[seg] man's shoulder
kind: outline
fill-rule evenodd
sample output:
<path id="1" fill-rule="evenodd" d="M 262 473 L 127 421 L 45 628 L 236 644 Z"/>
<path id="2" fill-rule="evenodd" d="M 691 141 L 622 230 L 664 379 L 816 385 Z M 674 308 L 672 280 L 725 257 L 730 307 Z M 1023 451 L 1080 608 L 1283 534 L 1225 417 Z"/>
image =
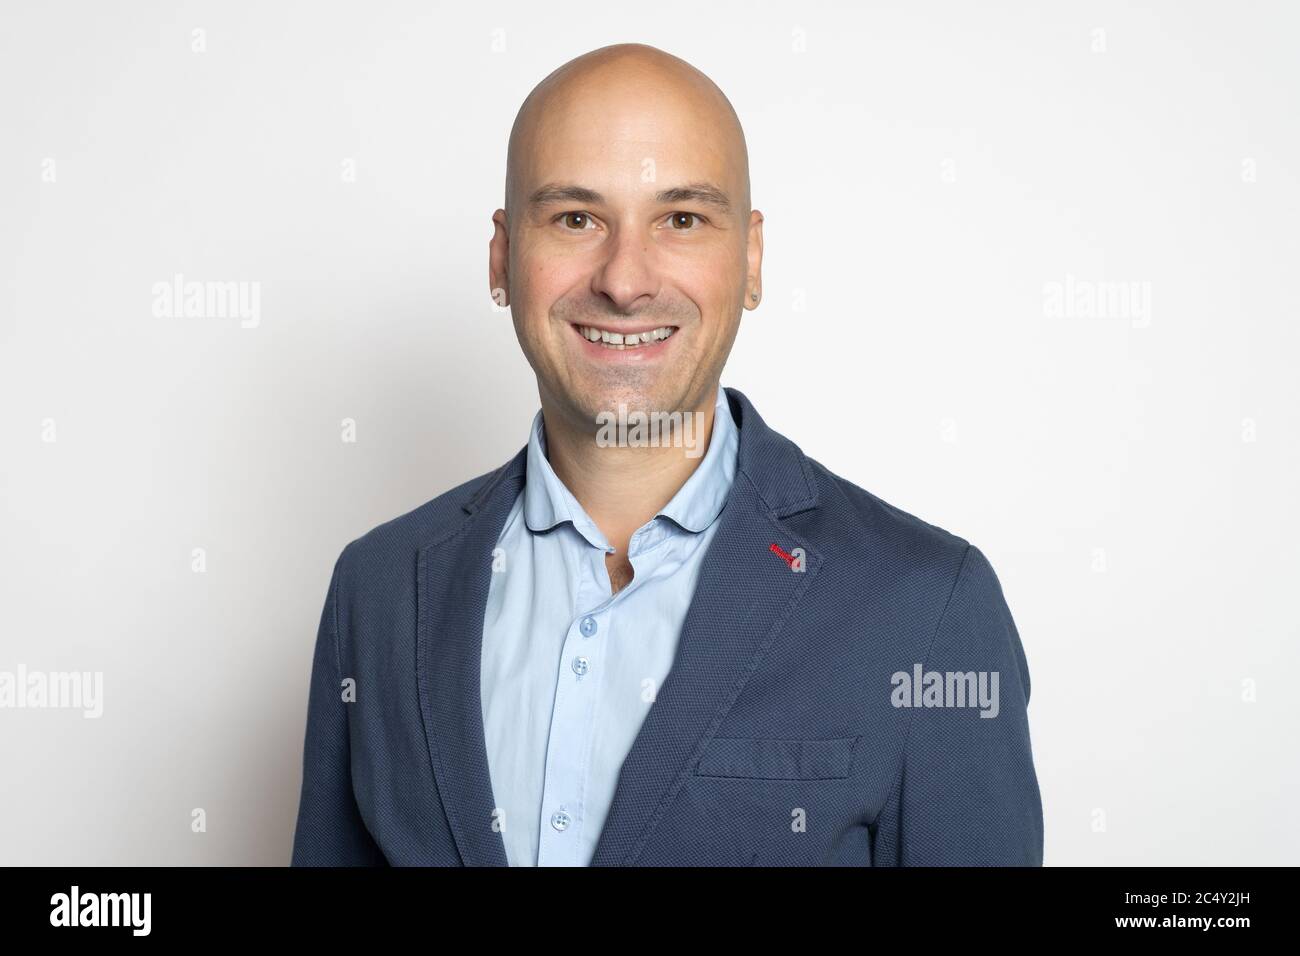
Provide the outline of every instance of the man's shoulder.
<path id="1" fill-rule="evenodd" d="M 902 592 L 942 599 L 948 595 L 964 570 L 968 578 L 988 564 L 984 554 L 962 535 L 924 519 L 836 473 L 815 459 L 803 456 L 818 497 L 818 508 L 808 513 L 803 526 L 810 545 L 838 564 L 858 567 L 882 586 L 892 581 Z"/>
<path id="2" fill-rule="evenodd" d="M 935 551 L 962 554 L 970 543 L 965 538 L 945 528 L 928 521 L 888 501 L 831 470 L 820 462 L 805 456 L 819 492 L 820 505 L 834 520 L 826 524 L 826 530 L 832 533 L 832 543 L 861 542 L 866 536 L 875 541 L 895 542 L 909 550 Z"/>
<path id="3" fill-rule="evenodd" d="M 421 549 L 436 544 L 461 528 L 469 516 L 464 507 L 501 478 L 514 459 L 496 468 L 465 481 L 415 508 L 377 525 L 347 544 L 340 555 L 338 562 L 356 567 L 372 568 L 395 564 L 402 567 L 404 556 L 412 557 Z"/>
<path id="4" fill-rule="evenodd" d="M 924 639 L 911 653 L 924 653 L 936 622 L 948 618 L 958 626 L 977 633 L 971 622 L 1001 619 L 1007 623 L 1007 633 L 1015 634 L 999 578 L 987 556 L 967 538 L 922 518 L 878 496 L 805 456 L 808 472 L 817 492 L 818 506 L 800 514 L 799 530 L 811 548 L 820 551 L 825 563 L 826 586 L 831 594 L 856 594 L 859 608 L 885 610 L 893 619 L 929 622 L 914 634 Z M 997 641 L 996 645 L 978 652 L 987 657 L 1005 652 L 1010 645 L 990 629 L 988 639 Z M 1016 656 L 1023 668 L 1023 653 L 1016 644 Z M 964 648 L 964 654 L 976 653 L 975 644 Z"/>

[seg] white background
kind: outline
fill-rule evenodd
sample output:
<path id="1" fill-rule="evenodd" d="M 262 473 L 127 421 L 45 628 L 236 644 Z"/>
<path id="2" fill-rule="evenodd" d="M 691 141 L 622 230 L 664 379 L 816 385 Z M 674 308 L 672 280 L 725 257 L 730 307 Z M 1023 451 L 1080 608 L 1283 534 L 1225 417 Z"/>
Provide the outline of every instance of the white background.
<path id="1" fill-rule="evenodd" d="M 507 459 L 524 444 L 537 401 L 533 378 L 487 288 L 489 215 L 502 203 L 506 137 L 522 97 L 562 61 L 611 42 L 647 42 L 695 63 L 727 92 L 747 129 L 755 206 L 766 214 L 763 305 L 747 315 L 723 382 L 746 392 L 769 422 L 830 468 L 888 501 L 976 543 L 993 561 L 1023 639 L 1032 674 L 1031 732 L 1045 811 L 1047 864 L 1297 863 L 1297 540 L 1300 89 L 1294 3 L 658 3 L 617 10 L 607 3 L 6 3 L 0 41 L 0 669 L 103 671 L 104 717 L 63 710 L 0 710 L 0 862 L 49 864 L 287 864 L 297 804 L 311 652 L 332 564 L 347 541 Z M 192 280 L 260 282 L 262 320 L 155 318 L 151 287 L 179 273 Z M 1048 314 L 1046 285 L 1077 281 L 1148 283 L 1150 321 Z M 190 832 L 195 807 L 207 811 L 207 833 Z M 192 549 L 206 549 L 207 573 L 191 571 Z M 340 440 L 342 419 L 356 419 L 357 442 Z"/>

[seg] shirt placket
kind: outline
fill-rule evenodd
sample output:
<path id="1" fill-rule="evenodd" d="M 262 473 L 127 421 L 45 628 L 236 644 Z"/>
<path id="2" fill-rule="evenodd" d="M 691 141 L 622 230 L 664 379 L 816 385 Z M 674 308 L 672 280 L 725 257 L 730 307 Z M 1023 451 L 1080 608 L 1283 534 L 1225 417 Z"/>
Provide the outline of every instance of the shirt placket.
<path id="1" fill-rule="evenodd" d="M 592 546 L 586 549 L 572 617 L 562 649 L 547 747 L 538 856 L 538 866 L 583 866 L 581 853 L 584 818 L 584 803 L 591 744 L 612 611 L 604 549 Z"/>

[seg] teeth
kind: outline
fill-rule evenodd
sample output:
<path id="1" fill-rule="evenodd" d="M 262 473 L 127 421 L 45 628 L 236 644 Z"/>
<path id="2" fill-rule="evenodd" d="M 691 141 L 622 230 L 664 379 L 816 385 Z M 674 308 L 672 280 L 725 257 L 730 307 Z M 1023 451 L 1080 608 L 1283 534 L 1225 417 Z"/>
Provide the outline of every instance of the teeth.
<path id="1" fill-rule="evenodd" d="M 583 337 L 594 343 L 600 343 L 605 347 L 620 350 L 633 349 L 664 340 L 671 336 L 676 330 L 672 327 L 663 327 L 648 331 L 624 334 L 581 326 L 577 328 Z"/>

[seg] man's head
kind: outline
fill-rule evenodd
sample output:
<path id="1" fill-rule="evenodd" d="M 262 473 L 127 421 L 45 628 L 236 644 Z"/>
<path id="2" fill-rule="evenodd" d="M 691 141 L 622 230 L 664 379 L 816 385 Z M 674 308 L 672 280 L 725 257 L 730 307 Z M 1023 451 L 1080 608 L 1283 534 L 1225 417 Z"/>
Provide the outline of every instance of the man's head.
<path id="1" fill-rule="evenodd" d="M 630 411 L 689 411 L 711 407 L 717 382 L 736 335 L 742 309 L 756 307 L 761 290 L 762 214 L 751 210 L 747 150 L 740 122 L 725 95 L 702 73 L 676 57 L 642 44 L 620 44 L 589 52 L 554 71 L 531 92 L 519 110 L 509 139 L 505 207 L 496 211 L 490 250 L 490 287 L 506 292 L 520 344 L 537 376 L 543 407 L 560 415 L 575 429 L 596 429 L 596 416 L 626 403 Z M 628 348 L 626 341 L 635 332 L 640 345 Z M 625 339 L 622 349 L 604 339 Z"/>

